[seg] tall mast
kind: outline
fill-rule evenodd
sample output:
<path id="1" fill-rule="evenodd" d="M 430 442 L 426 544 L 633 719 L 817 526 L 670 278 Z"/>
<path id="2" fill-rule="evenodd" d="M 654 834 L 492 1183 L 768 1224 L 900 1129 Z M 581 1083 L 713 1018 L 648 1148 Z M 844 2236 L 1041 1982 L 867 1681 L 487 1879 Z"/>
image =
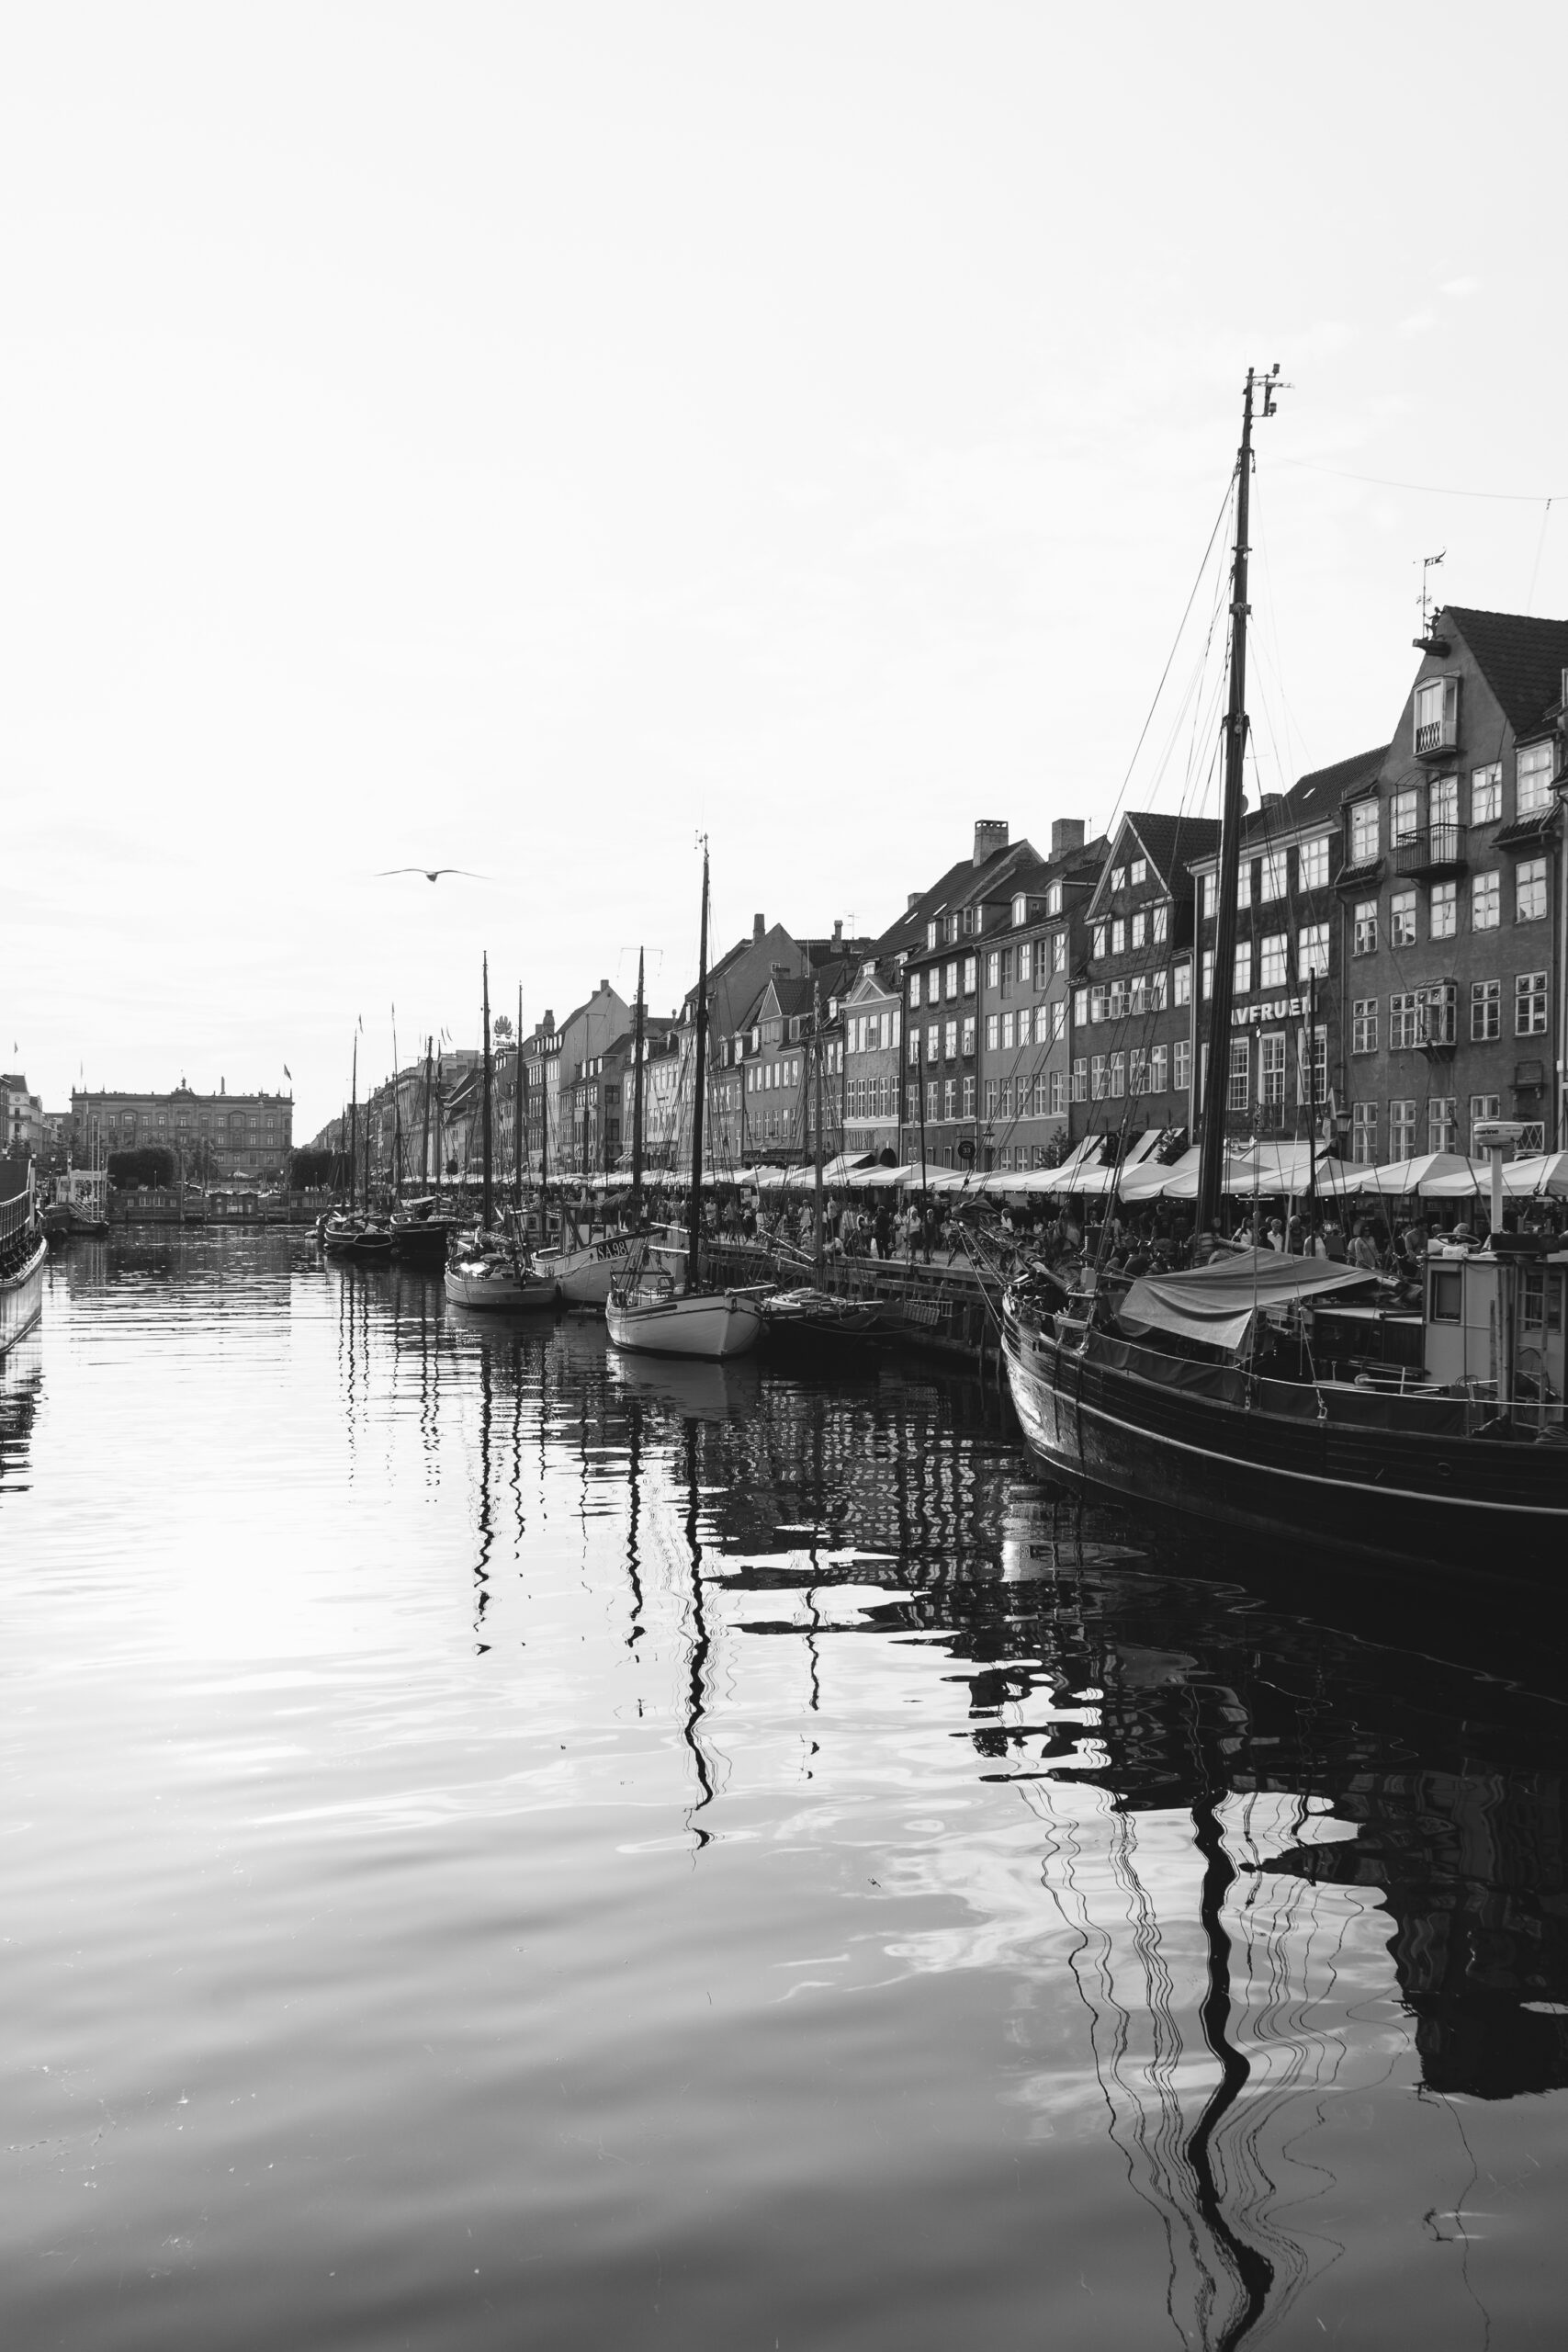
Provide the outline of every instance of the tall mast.
<path id="1" fill-rule="evenodd" d="M 644 954 L 640 946 L 634 1036 L 634 1080 L 632 1140 L 632 1186 L 631 1213 L 634 1228 L 641 1220 L 645 1014 Z"/>
<path id="2" fill-rule="evenodd" d="M 423 1113 L 422 1120 L 421 1170 L 420 1182 L 422 1193 L 430 1181 L 429 1136 L 431 1097 L 431 1069 L 433 1045 L 433 1036 L 427 1034 Z"/>
<path id="3" fill-rule="evenodd" d="M 488 956 L 486 952 L 483 961 L 483 1085 L 481 1107 L 481 1148 L 482 1159 L 481 1230 L 490 1228 L 492 1216 L 491 1064 L 490 1006 L 488 989 Z"/>
<path id="4" fill-rule="evenodd" d="M 520 1220 L 524 1203 L 524 1152 L 525 1074 L 522 1048 L 522 1026 L 523 1012 L 522 990 L 519 986 L 516 1023 L 513 1044 L 514 1057 L 514 1104 L 513 1140 L 515 1207 Z"/>
<path id="5" fill-rule="evenodd" d="M 352 1215 L 356 1204 L 357 1138 L 357 1031 L 354 1042 L 352 1073 L 349 1141 L 350 1211 Z"/>
<path id="6" fill-rule="evenodd" d="M 707 844 L 705 837 L 701 909 L 694 1059 L 694 1091 L 693 1118 L 693 1165 L 688 1222 L 688 1250 L 685 1287 L 688 1294 L 697 1289 L 700 1274 L 699 1256 L 702 1227 L 701 1199 L 707 1022 L 707 947 L 709 897 L 709 870 Z"/>
<path id="7" fill-rule="evenodd" d="M 815 1159 L 815 1273 L 818 1286 L 821 1287 L 825 1279 L 825 1232 L 824 1227 L 822 1035 L 820 989 L 819 982 L 814 991 L 814 1057 L 816 1138 Z"/>
<path id="8" fill-rule="evenodd" d="M 1207 1064 L 1202 1081 L 1200 1164 L 1194 1232 L 1217 1234 L 1224 1161 L 1246 747 L 1247 743 L 1246 677 L 1248 558 L 1248 521 L 1255 392 L 1261 394 L 1263 417 L 1273 415 L 1278 364 L 1266 376 L 1249 368 L 1245 386 L 1242 437 L 1237 458 L 1235 540 L 1233 559 L 1229 704 L 1225 724 L 1225 763 Z"/>

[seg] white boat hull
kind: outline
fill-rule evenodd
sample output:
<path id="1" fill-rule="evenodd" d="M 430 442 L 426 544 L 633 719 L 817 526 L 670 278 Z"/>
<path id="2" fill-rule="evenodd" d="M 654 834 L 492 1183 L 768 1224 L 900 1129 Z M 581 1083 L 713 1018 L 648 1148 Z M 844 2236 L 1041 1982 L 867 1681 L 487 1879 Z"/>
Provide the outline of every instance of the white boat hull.
<path id="1" fill-rule="evenodd" d="M 474 1308 L 513 1311 L 551 1308 L 557 1304 L 557 1286 L 552 1276 L 520 1277 L 510 1269 L 484 1270 L 448 1266 L 444 1276 L 446 1296 L 453 1303 Z"/>
<path id="2" fill-rule="evenodd" d="M 624 1237 L 580 1249 L 541 1257 L 536 1261 L 541 1273 L 554 1273 L 563 1304 L 569 1307 L 600 1309 L 606 1307 L 612 1287 L 625 1277 L 628 1246 Z"/>
<path id="3" fill-rule="evenodd" d="M 754 1303 L 735 1295 L 722 1293 L 679 1298 L 649 1305 L 625 1304 L 611 1296 L 606 1305 L 607 1333 L 615 1347 L 635 1352 L 721 1361 L 747 1353 L 756 1347 L 763 1325 Z"/>
<path id="4" fill-rule="evenodd" d="M 47 1243 L 40 1239 L 32 1254 L 15 1274 L 0 1280 L 0 1354 L 4 1354 L 38 1319 L 41 1313 L 44 1272 L 48 1253 Z"/>

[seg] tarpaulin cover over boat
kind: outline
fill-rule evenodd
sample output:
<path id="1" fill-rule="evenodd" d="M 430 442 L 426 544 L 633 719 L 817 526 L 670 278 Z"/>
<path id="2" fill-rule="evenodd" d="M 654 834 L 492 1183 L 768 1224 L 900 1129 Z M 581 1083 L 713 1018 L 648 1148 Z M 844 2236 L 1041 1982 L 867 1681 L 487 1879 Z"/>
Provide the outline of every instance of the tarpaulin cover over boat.
<path id="1" fill-rule="evenodd" d="M 1323 1260 L 1302 1259 L 1270 1251 L 1244 1251 L 1215 1259 L 1209 1265 L 1186 1272 L 1141 1277 L 1133 1283 L 1120 1307 L 1118 1320 L 1129 1333 L 1162 1331 L 1235 1351 L 1243 1348 L 1255 1311 L 1367 1283 L 1367 1273 Z"/>

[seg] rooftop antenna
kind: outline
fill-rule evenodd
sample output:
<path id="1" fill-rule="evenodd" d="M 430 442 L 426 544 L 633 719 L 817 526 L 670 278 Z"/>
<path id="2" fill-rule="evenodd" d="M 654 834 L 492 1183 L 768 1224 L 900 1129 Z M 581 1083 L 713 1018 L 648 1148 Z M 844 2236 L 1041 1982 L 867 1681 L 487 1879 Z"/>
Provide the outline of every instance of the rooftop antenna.
<path id="1" fill-rule="evenodd" d="M 1431 574 L 1445 561 L 1445 549 L 1421 560 L 1422 580 L 1420 602 L 1422 630 L 1420 638 L 1414 641 L 1417 650 L 1437 650 L 1432 632 L 1432 621 L 1438 605 L 1433 592 Z"/>

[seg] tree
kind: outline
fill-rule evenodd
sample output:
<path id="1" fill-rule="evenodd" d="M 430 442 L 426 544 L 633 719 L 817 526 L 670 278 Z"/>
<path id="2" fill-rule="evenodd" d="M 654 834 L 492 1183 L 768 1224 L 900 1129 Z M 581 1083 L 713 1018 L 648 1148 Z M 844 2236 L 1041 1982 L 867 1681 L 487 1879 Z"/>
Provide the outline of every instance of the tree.
<path id="1" fill-rule="evenodd" d="M 508 1014 L 502 1012 L 493 1016 L 491 1023 L 492 1037 L 497 1041 L 509 1041 L 513 1035 L 513 1022 Z"/>
<path id="2" fill-rule="evenodd" d="M 107 1170 L 110 1183 L 119 1191 L 138 1187 L 167 1187 L 175 1182 L 175 1160 L 171 1150 L 161 1147 L 145 1147 L 139 1148 L 110 1153 Z"/>
<path id="3" fill-rule="evenodd" d="M 328 1150 L 300 1148 L 292 1152 L 289 1167 L 289 1183 L 294 1190 L 312 1190 L 326 1187 L 333 1182 L 334 1170 L 338 1164 L 339 1155 Z"/>

